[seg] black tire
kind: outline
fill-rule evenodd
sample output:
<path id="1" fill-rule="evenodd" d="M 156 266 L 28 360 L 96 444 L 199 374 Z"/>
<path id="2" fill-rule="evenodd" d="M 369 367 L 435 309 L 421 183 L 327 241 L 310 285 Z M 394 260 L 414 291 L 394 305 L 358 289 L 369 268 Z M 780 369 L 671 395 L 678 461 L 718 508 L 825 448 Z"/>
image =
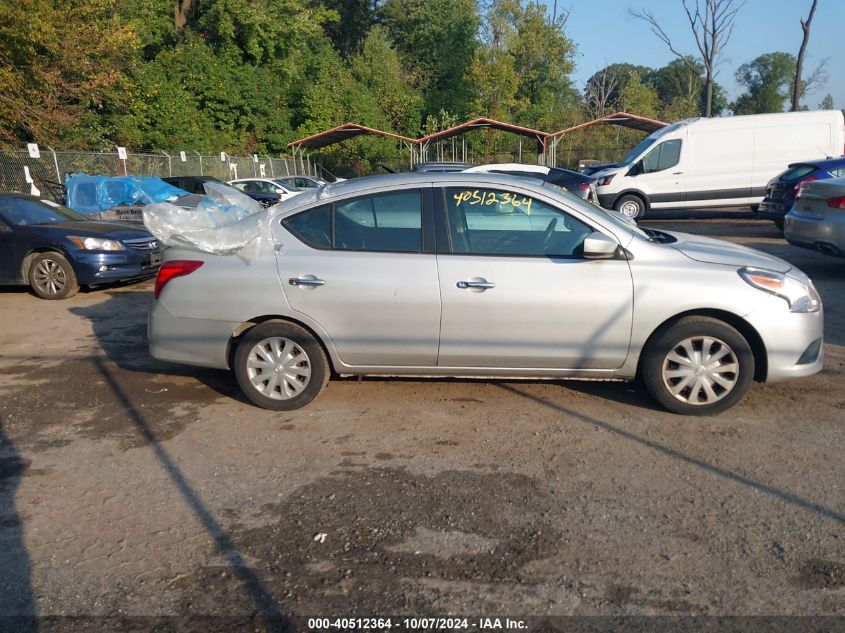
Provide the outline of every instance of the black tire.
<path id="1" fill-rule="evenodd" d="M 50 300 L 59 300 L 69 298 L 78 292 L 79 286 L 75 272 L 68 260 L 61 254 L 57 252 L 46 252 L 36 256 L 31 260 L 27 274 L 28 281 L 34 293 L 40 298 Z"/>
<path id="2" fill-rule="evenodd" d="M 710 415 L 727 410 L 741 399 L 752 383 L 755 371 L 755 360 L 748 342 L 735 328 L 717 319 L 706 317 L 685 317 L 654 335 L 644 350 L 640 368 L 641 377 L 652 397 L 669 411 L 686 415 Z M 707 365 L 706 358 L 690 358 L 690 363 L 684 366 L 671 360 L 670 353 L 686 358 L 690 356 L 682 344 L 689 343 L 694 352 L 703 352 L 705 338 L 714 339 L 706 353 L 713 358 L 726 351 L 723 346 L 727 346 L 728 355 L 712 362 L 718 362 L 713 371 L 699 369 Z M 706 372 L 704 377 L 716 399 L 708 403 L 709 396 L 703 385 L 698 385 L 698 371 Z M 670 390 L 670 386 L 676 388 L 685 380 L 693 386 L 684 386 L 676 397 Z M 688 365 L 693 376 L 678 377 L 671 375 L 684 373 Z M 728 390 L 722 383 L 733 384 Z M 712 377 L 713 372 L 717 375 L 718 382 Z M 664 364 L 668 374 L 664 376 Z M 735 363 L 737 370 L 731 371 Z"/>
<path id="3" fill-rule="evenodd" d="M 646 210 L 644 200 L 636 195 L 628 194 L 617 199 L 614 205 L 614 210 L 623 214 L 635 220 L 639 220 L 645 216 Z"/>
<path id="4" fill-rule="evenodd" d="M 328 382 L 330 375 L 329 365 L 323 348 L 313 335 L 303 328 L 291 323 L 274 321 L 258 325 L 249 330 L 239 341 L 233 359 L 233 370 L 241 390 L 248 399 L 259 407 L 272 410 L 293 410 L 303 407 L 309 403 L 321 392 Z M 298 374 L 293 378 L 287 379 L 273 368 L 273 359 L 278 363 L 274 367 L 279 368 L 280 356 L 292 354 L 289 375 L 309 367 L 310 373 L 306 382 L 302 382 L 303 374 Z M 261 346 L 261 353 L 257 349 L 260 343 L 283 338 L 277 351 L 271 343 Z M 250 367 L 250 363 L 267 363 L 271 368 Z M 266 371 L 269 375 L 265 381 L 260 378 Z M 297 385 L 303 387 L 299 392 L 295 393 Z M 304 356 L 297 354 L 297 347 Z M 256 384 L 261 385 L 261 391 Z"/>

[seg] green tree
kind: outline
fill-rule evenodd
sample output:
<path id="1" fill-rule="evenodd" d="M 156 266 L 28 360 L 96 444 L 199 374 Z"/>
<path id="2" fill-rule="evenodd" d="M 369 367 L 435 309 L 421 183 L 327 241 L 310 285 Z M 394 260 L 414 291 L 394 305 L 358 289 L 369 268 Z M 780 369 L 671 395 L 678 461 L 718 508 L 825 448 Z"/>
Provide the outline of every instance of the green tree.
<path id="1" fill-rule="evenodd" d="M 338 14 L 339 19 L 326 25 L 325 29 L 335 48 L 345 59 L 359 52 L 370 30 L 377 21 L 377 0 L 320 0 L 314 3 L 334 11 Z"/>
<path id="2" fill-rule="evenodd" d="M 641 79 L 636 74 L 632 73 L 621 92 L 619 101 L 622 108 L 625 112 L 651 118 L 656 118 L 661 106 L 660 98 L 654 87 L 643 83 Z"/>
<path id="3" fill-rule="evenodd" d="M 423 104 L 423 97 L 417 86 L 419 79 L 414 68 L 409 67 L 402 62 L 397 52 L 392 46 L 385 29 L 377 25 L 368 34 L 361 47 L 361 52 L 350 59 L 350 65 L 353 75 L 375 98 L 382 112 L 389 122 L 389 129 L 400 134 L 415 136 L 420 128 Z"/>
<path id="4" fill-rule="evenodd" d="M 588 111 L 588 115 L 594 118 L 622 109 L 620 103 L 620 95 L 631 78 L 636 77 L 642 79 L 654 72 L 651 68 L 644 66 L 627 63 L 614 63 L 606 66 L 595 73 L 587 80 L 584 92 L 584 100 Z"/>
<path id="5" fill-rule="evenodd" d="M 61 3 L 49 0 L 32 0 L 28 2 L 5 2 L 0 15 L 0 142 L 19 146 L 21 142 L 32 141 L 78 147 L 102 142 L 97 118 L 111 89 L 121 81 L 127 58 L 132 55 L 137 45 L 134 32 L 116 12 L 116 0 L 68 0 Z"/>
<path id="6" fill-rule="evenodd" d="M 407 64 L 419 67 L 422 73 L 427 112 L 437 112 L 445 110 L 465 115 L 469 109 L 471 90 L 464 78 L 473 61 L 478 44 L 476 36 L 479 26 L 479 17 L 475 0 L 386 0 L 379 15 Z"/>
<path id="7" fill-rule="evenodd" d="M 819 109 L 824 110 L 834 110 L 834 104 L 832 95 L 828 93 L 819 105 Z"/>
<path id="8" fill-rule="evenodd" d="M 773 112 L 782 112 L 794 77 L 796 64 L 795 58 L 791 54 L 783 52 L 775 52 L 761 55 L 751 61 L 740 66 L 736 72 L 736 79 L 738 83 L 746 88 L 746 92 L 739 97 L 734 105 L 734 114 L 749 114 Z"/>

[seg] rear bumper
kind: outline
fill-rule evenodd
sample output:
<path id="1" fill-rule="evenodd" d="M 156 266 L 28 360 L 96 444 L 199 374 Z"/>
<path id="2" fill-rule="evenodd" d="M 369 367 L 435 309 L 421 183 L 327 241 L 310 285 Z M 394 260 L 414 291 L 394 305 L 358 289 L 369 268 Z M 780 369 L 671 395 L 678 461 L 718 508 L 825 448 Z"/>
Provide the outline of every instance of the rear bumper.
<path id="1" fill-rule="evenodd" d="M 789 212 L 785 217 L 784 232 L 785 237 L 790 244 L 801 247 L 819 251 L 834 256 L 845 257 L 845 213 L 834 213 L 828 214 L 823 217 L 809 214 Z"/>
<path id="2" fill-rule="evenodd" d="M 69 254 L 69 258 L 76 274 L 79 283 L 83 285 L 93 285 L 151 277 L 155 275 L 159 267 L 159 263 L 152 263 L 151 256 L 156 256 L 160 258 L 160 251 L 137 253 L 131 251 L 123 252 L 96 252 L 78 251 Z"/>
<path id="3" fill-rule="evenodd" d="M 782 219 L 789 211 L 794 203 L 794 199 L 787 199 L 776 201 L 771 200 L 765 197 L 758 207 L 757 214 L 758 217 L 776 220 Z"/>
<path id="4" fill-rule="evenodd" d="M 148 321 L 148 336 L 150 355 L 157 359 L 176 363 L 224 369 L 228 369 L 228 348 L 233 333 L 240 324 L 225 321 L 189 318 L 181 318 L 173 315 L 160 301 L 156 300 L 151 304 Z"/>

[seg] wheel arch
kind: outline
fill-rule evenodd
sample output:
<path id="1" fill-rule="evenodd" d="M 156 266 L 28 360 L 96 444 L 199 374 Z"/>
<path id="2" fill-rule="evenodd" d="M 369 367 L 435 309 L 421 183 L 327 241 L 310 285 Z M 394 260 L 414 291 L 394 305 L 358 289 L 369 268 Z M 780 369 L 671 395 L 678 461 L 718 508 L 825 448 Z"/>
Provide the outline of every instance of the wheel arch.
<path id="1" fill-rule="evenodd" d="M 717 309 L 702 308 L 685 311 L 667 319 L 655 328 L 649 336 L 642 348 L 643 351 L 647 349 L 654 338 L 683 318 L 694 316 L 709 317 L 724 322 L 738 331 L 745 339 L 751 348 L 755 363 L 754 381 L 759 382 L 765 382 L 768 371 L 767 362 L 767 351 L 762 338 L 753 326 L 741 317 L 728 311 Z M 637 363 L 637 374 L 639 377 L 644 355 L 641 350 Z"/>
<path id="2" fill-rule="evenodd" d="M 29 285 L 29 269 L 34 258 L 42 254 L 49 253 L 56 253 L 63 256 L 73 267 L 73 264 L 65 250 L 58 246 L 52 245 L 54 246 L 42 246 L 34 248 L 25 255 L 21 261 L 21 278 Z"/>
<path id="3" fill-rule="evenodd" d="M 620 192 L 614 197 L 612 206 L 615 208 L 617 202 L 624 196 L 629 195 L 635 196 L 641 199 L 644 205 L 643 213 L 644 213 L 650 210 L 650 200 L 649 196 L 640 190 L 636 189 L 628 189 Z"/>
<path id="4" fill-rule="evenodd" d="M 315 329 L 304 322 L 293 317 L 280 315 L 262 315 L 243 322 L 234 330 L 227 344 L 226 357 L 229 369 L 233 368 L 234 356 L 238 343 L 245 334 L 256 326 L 269 322 L 277 322 L 290 323 L 302 328 L 312 335 L 322 348 L 330 365 L 330 370 L 336 373 L 334 357 L 324 339 Z"/>

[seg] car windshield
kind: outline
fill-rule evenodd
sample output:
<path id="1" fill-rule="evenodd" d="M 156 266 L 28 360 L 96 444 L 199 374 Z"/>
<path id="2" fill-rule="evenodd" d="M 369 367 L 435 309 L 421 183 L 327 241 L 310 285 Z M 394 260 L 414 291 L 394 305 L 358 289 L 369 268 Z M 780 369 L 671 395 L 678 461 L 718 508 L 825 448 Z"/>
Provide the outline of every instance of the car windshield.
<path id="1" fill-rule="evenodd" d="M 657 138 L 647 137 L 634 148 L 622 161 L 617 164 L 620 166 L 629 166 L 641 155 L 657 141 Z"/>
<path id="2" fill-rule="evenodd" d="M 292 192 L 298 192 L 301 190 L 281 180 L 274 180 L 273 182 L 281 188 L 287 191 Z"/>
<path id="3" fill-rule="evenodd" d="M 9 223 L 16 226 L 41 225 L 70 221 L 84 221 L 85 217 L 67 208 L 48 200 L 41 200 L 13 197 L 0 198 L 0 215 Z"/>
<path id="4" fill-rule="evenodd" d="M 545 182 L 544 185 L 551 191 L 559 197 L 567 204 L 589 213 L 594 213 L 597 209 L 603 212 L 602 217 L 608 219 L 614 224 L 625 230 L 636 234 L 646 239 L 651 240 L 648 234 L 638 227 L 634 221 L 628 218 L 619 212 L 602 209 L 591 204 L 563 189 L 559 186 L 550 182 Z"/>

